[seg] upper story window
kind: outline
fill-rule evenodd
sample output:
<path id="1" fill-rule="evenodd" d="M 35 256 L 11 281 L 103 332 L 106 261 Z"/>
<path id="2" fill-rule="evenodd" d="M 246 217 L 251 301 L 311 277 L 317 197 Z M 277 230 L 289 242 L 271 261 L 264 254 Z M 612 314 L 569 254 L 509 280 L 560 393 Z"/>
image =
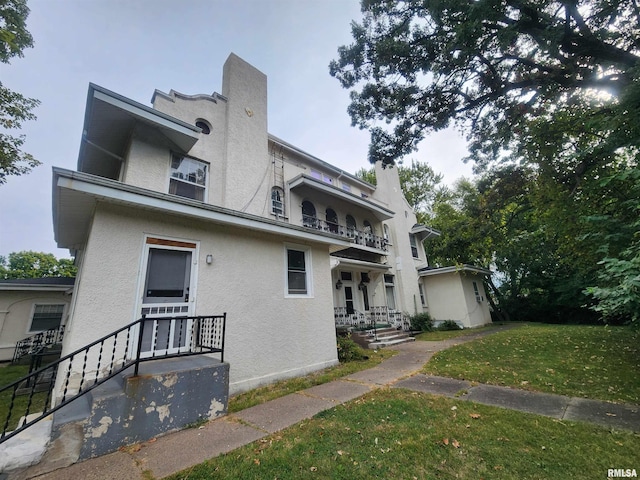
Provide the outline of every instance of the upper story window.
<path id="1" fill-rule="evenodd" d="M 317 220 L 316 211 L 315 207 L 312 202 L 306 200 L 302 202 L 302 210 L 303 224 L 305 227 L 309 227 L 316 228 L 318 223 Z"/>
<path id="2" fill-rule="evenodd" d="M 195 126 L 200 128 L 201 129 L 201 133 L 206 135 L 210 134 L 211 130 L 209 123 L 202 119 L 198 119 L 195 123 Z"/>
<path id="3" fill-rule="evenodd" d="M 416 238 L 414 234 L 409 234 L 409 237 L 411 248 L 413 258 L 419 258 L 419 256 Z"/>
<path id="4" fill-rule="evenodd" d="M 272 214 L 279 216 L 284 216 L 285 211 L 284 208 L 284 192 L 281 188 L 277 187 L 272 187 L 271 198 Z"/>
<path id="5" fill-rule="evenodd" d="M 326 215 L 326 221 L 328 229 L 333 233 L 338 233 L 339 230 L 338 225 L 338 217 L 336 213 L 333 209 L 329 208 L 327 208 L 325 213 Z"/>
<path id="6" fill-rule="evenodd" d="M 52 329 L 57 329 L 61 324 L 65 308 L 65 304 L 35 304 L 28 333 L 32 333 L 44 331 Z"/>
<path id="7" fill-rule="evenodd" d="M 356 230 L 357 230 L 356 226 L 356 222 L 353 216 L 351 215 L 346 215 L 346 221 L 347 235 L 351 237 L 355 236 Z"/>
<path id="8" fill-rule="evenodd" d="M 335 180 L 331 177 L 323 173 L 313 169 L 310 170 L 311 177 L 322 181 L 326 183 L 333 184 Z"/>
<path id="9" fill-rule="evenodd" d="M 350 185 L 346 183 L 342 183 L 342 189 L 347 192 L 351 192 L 351 187 Z"/>
<path id="10" fill-rule="evenodd" d="M 172 159 L 169 190 L 170 194 L 176 195 L 201 201 L 205 199 L 206 184 L 207 180 L 208 164 L 199 160 L 189 157 L 174 155 Z"/>

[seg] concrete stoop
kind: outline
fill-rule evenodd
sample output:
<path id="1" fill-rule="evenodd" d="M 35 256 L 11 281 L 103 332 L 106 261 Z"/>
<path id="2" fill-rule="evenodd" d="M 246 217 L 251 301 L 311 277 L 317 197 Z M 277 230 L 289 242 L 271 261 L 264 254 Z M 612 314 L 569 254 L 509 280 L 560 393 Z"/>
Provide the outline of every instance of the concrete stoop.
<path id="1" fill-rule="evenodd" d="M 352 332 L 351 337 L 354 341 L 365 348 L 372 349 L 382 348 L 415 341 L 415 338 L 411 336 L 407 333 L 394 327 L 385 327 L 359 332 Z"/>
<path id="2" fill-rule="evenodd" d="M 114 452 L 123 447 L 145 441 L 199 422 L 213 419 L 227 414 L 229 364 L 202 355 L 150 362 L 141 364 L 139 375 L 133 378 L 131 369 L 123 372 L 54 413 L 49 421 L 49 430 L 40 434 L 39 442 L 45 444 L 37 459 L 16 459 L 4 473 L 7 480 L 25 480 L 69 466 L 77 462 Z M 188 401 L 189 408 L 184 407 Z"/>

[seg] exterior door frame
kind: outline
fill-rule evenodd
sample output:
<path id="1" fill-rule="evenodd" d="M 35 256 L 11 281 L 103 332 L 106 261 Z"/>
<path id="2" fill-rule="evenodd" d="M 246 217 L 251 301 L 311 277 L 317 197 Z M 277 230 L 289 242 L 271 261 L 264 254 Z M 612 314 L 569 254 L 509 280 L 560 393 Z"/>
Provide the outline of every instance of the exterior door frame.
<path id="1" fill-rule="evenodd" d="M 166 236 L 145 234 L 140 266 L 138 282 L 139 286 L 135 314 L 135 319 L 145 315 L 147 319 L 165 317 L 188 317 L 194 315 L 197 295 L 197 274 L 199 247 L 199 241 L 194 241 L 174 238 Z M 188 301 L 151 303 L 145 303 L 145 290 L 151 249 L 191 252 L 191 261 L 189 277 Z M 181 331 L 179 331 L 180 339 L 178 347 L 172 346 L 171 343 L 175 343 L 174 335 L 179 321 L 171 320 L 169 327 L 168 337 L 170 342 L 165 348 L 157 348 L 153 343 L 156 338 L 155 331 L 159 329 L 158 321 L 146 322 L 144 336 L 147 336 L 147 328 L 152 326 L 154 333 L 151 337 L 151 349 L 141 352 L 141 357 L 149 357 L 157 354 L 176 353 L 182 345 L 188 345 L 190 341 L 189 334 L 191 326 L 191 321 L 187 322 L 186 327 L 180 324 Z M 133 342 L 138 342 L 139 330 L 132 337 Z M 135 347 L 131 349 L 132 354 L 136 351 Z M 183 331 L 185 332 L 185 336 L 181 337 Z"/>

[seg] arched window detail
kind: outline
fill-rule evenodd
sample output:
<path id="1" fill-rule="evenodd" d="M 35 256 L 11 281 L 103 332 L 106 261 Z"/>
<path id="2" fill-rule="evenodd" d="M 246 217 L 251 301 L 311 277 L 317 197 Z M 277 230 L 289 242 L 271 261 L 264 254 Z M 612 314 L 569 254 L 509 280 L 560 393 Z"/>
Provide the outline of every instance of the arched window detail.
<path id="1" fill-rule="evenodd" d="M 284 192 L 281 188 L 277 187 L 273 187 L 271 193 L 271 201 L 272 213 L 277 216 L 285 216 L 284 199 Z"/>
<path id="2" fill-rule="evenodd" d="M 317 228 L 317 219 L 315 206 L 309 201 L 306 200 L 302 202 L 302 208 L 303 226 L 308 227 Z"/>
<path id="3" fill-rule="evenodd" d="M 202 119 L 197 119 L 195 123 L 195 126 L 201 129 L 201 133 L 206 135 L 210 134 L 211 130 L 211 125 L 206 120 Z"/>
<path id="4" fill-rule="evenodd" d="M 333 233 L 338 233 L 339 229 L 338 228 L 338 218 L 336 213 L 333 209 L 329 208 L 327 208 L 325 214 L 326 212 L 326 221 L 328 230 Z"/>
<path id="5" fill-rule="evenodd" d="M 364 232 L 367 233 L 375 233 L 373 229 L 372 224 L 367 220 L 366 219 L 363 223 L 364 228 L 363 229 Z"/>
<path id="6" fill-rule="evenodd" d="M 346 218 L 347 237 L 354 238 L 356 235 L 357 228 L 356 226 L 356 222 L 353 216 L 351 215 L 347 215 Z"/>

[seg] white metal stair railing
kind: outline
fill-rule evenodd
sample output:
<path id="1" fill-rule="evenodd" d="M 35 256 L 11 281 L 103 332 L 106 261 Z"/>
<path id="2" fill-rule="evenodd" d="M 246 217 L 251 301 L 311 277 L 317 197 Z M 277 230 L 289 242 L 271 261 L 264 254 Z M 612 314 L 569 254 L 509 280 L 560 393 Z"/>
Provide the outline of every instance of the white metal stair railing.
<path id="1" fill-rule="evenodd" d="M 364 313 L 353 309 L 353 313 L 348 313 L 346 307 L 334 307 L 334 318 L 336 326 L 343 326 L 361 328 L 365 328 L 366 326 L 371 324 L 371 319 Z"/>

